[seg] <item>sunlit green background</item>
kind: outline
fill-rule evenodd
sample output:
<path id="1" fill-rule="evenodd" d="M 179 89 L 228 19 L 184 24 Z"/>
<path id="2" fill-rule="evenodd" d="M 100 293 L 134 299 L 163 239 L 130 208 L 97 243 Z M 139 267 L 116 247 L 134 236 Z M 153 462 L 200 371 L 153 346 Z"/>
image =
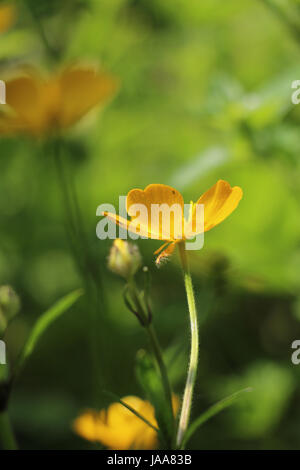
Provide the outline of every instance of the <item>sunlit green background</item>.
<path id="1" fill-rule="evenodd" d="M 30 0 L 17 2 L 18 18 L 14 27 L 0 37 L 0 75 L 22 63 L 33 64 L 51 73 L 62 65 L 80 61 L 100 64 L 121 82 L 116 96 L 101 113 L 94 113 L 65 135 L 70 172 L 75 184 L 87 237 L 86 241 L 96 266 L 101 270 L 103 283 L 92 296 L 83 298 L 47 330 L 15 386 L 9 408 L 20 447 L 27 449 L 82 449 L 95 447 L 75 435 L 70 427 L 73 420 L 84 408 L 108 406 L 110 400 L 102 391 L 109 390 L 121 396 L 132 394 L 143 396 L 135 377 L 134 366 L 137 349 L 147 348 L 147 339 L 140 325 L 122 302 L 123 281 L 107 270 L 107 256 L 112 242 L 96 239 L 96 207 L 102 203 L 118 204 L 118 197 L 134 187 L 144 188 L 149 182 L 170 184 L 182 192 L 186 201 L 195 200 L 220 178 L 243 188 L 244 197 L 236 211 L 223 224 L 206 234 L 203 250 L 191 253 L 192 270 L 201 326 L 201 342 L 198 377 L 193 412 L 194 418 L 217 400 L 241 388 L 251 386 L 254 390 L 235 405 L 205 424 L 191 440 L 190 449 L 300 449 L 300 367 L 291 363 L 291 343 L 300 337 L 300 107 L 291 103 L 291 82 L 300 78 L 300 1 L 292 0 L 188 0 Z M 61 296 L 86 283 L 73 260 L 65 227 L 65 217 L 51 154 L 42 142 L 25 138 L 0 138 L 0 284 L 12 284 L 22 300 L 22 311 L 9 328 L 6 338 L 10 362 L 14 362 L 35 320 Z M 139 240 L 138 245 L 152 276 L 152 301 L 155 325 L 166 355 L 174 389 L 179 395 L 183 391 L 190 340 L 185 294 L 177 255 L 158 270 L 154 263 L 153 251 L 159 247 L 158 242 Z M 40 34 L 41 26 L 56 54 L 56 61 L 50 61 Z"/>

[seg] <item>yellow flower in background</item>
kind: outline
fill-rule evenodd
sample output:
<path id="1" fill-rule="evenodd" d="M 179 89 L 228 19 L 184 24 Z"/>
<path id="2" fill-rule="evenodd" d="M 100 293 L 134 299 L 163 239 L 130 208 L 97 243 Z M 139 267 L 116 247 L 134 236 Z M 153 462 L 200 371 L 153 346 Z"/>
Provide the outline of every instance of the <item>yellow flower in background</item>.
<path id="1" fill-rule="evenodd" d="M 0 5 L 0 33 L 4 33 L 5 32 L 14 24 L 16 15 L 15 8 L 13 5 L 9 4 L 4 4 Z"/>
<path id="2" fill-rule="evenodd" d="M 73 125 L 94 107 L 102 104 L 113 95 L 117 87 L 117 81 L 112 77 L 89 66 L 73 66 L 45 80 L 35 69 L 23 73 L 19 76 L 6 81 L 6 101 L 7 105 L 0 115 L 0 133 L 5 134 L 23 133 L 38 136 L 66 129 Z"/>
<path id="3" fill-rule="evenodd" d="M 76 433 L 88 440 L 94 442 L 99 442 L 110 449 L 116 450 L 137 449 L 155 449 L 158 443 L 156 431 L 149 426 L 120 403 L 113 403 L 105 410 L 98 412 L 91 410 L 86 411 L 75 420 L 73 427 Z M 149 421 L 153 426 L 157 426 L 152 405 L 148 402 L 134 396 L 126 396 L 122 400 Z"/>
<path id="4" fill-rule="evenodd" d="M 209 230 L 216 226 L 224 220 L 234 211 L 242 197 L 242 190 L 239 186 L 231 187 L 229 183 L 223 180 L 220 180 L 201 196 L 196 203 L 190 202 L 190 208 L 189 217 L 186 222 L 184 218 L 184 201 L 182 195 L 175 189 L 169 186 L 161 184 L 151 184 L 144 189 L 146 190 L 134 189 L 129 192 L 126 199 L 126 207 L 128 215 L 132 217 L 130 221 L 112 213 L 107 212 L 103 212 L 104 215 L 122 227 L 132 232 L 151 239 L 162 240 L 166 241 L 155 253 L 157 255 L 156 264 L 172 254 L 177 243 Z M 181 209 L 177 216 L 176 212 L 169 211 L 170 218 L 167 232 L 165 229 L 161 219 L 157 218 L 154 220 L 151 219 L 151 210 L 154 205 L 164 205 L 170 209 L 175 205 Z M 204 205 L 204 224 L 197 217 L 197 205 Z M 136 205 L 143 205 L 146 209 L 144 216 L 140 213 L 136 217 Z"/>

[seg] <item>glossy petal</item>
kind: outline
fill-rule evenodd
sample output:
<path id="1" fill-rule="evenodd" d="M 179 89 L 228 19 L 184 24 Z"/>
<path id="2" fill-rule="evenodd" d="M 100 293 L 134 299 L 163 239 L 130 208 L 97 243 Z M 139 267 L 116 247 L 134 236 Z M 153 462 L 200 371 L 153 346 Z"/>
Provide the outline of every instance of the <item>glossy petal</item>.
<path id="1" fill-rule="evenodd" d="M 243 195 L 242 189 L 239 186 L 231 187 L 229 183 L 223 180 L 220 180 L 201 196 L 193 208 L 193 217 L 192 221 L 193 225 L 193 229 L 195 233 L 200 233 L 200 221 L 196 220 L 195 213 L 196 215 L 196 204 L 204 204 L 204 230 L 205 232 L 211 229 L 220 223 L 230 215 L 236 208 Z"/>
<path id="2" fill-rule="evenodd" d="M 142 226 L 149 232 L 151 238 L 163 240 L 174 240 L 178 238 L 182 238 L 183 230 L 183 220 L 184 202 L 181 194 L 176 190 L 169 186 L 161 184 L 151 184 L 144 189 L 146 190 L 134 189 L 129 192 L 127 196 L 127 211 L 130 216 L 134 218 L 136 214 L 135 209 L 135 205 L 142 205 L 145 209 L 145 213 L 141 212 L 138 216 Z M 166 211 L 164 216 L 158 214 L 158 205 L 161 209 Z"/>
<path id="3" fill-rule="evenodd" d="M 143 226 L 142 226 L 134 221 L 129 220 L 122 217 L 113 213 L 107 212 L 103 212 L 103 214 L 102 215 L 107 217 L 107 218 L 111 220 L 121 227 L 126 229 L 132 233 L 137 234 L 144 237 L 150 238 L 150 234 L 147 230 L 147 227 Z"/>

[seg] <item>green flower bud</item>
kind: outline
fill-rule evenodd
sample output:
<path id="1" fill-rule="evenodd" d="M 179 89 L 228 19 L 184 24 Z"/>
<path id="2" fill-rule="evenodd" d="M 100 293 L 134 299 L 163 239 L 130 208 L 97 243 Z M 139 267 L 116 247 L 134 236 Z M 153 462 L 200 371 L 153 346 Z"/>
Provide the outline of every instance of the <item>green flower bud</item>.
<path id="1" fill-rule="evenodd" d="M 134 275 L 141 266 L 142 260 L 139 250 L 137 246 L 121 239 L 116 239 L 113 244 L 111 248 L 108 260 L 108 268 L 113 272 L 127 279 Z"/>
<path id="2" fill-rule="evenodd" d="M 4 285 L 0 287 L 0 334 L 2 334 L 6 329 L 9 323 L 15 315 L 19 312 L 20 308 L 20 301 L 18 296 L 10 286 Z"/>

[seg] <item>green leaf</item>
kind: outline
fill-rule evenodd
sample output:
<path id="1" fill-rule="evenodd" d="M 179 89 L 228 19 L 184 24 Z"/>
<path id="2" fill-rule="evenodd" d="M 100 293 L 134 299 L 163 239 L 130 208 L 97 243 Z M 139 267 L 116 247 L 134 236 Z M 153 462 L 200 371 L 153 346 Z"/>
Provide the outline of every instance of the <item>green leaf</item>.
<path id="1" fill-rule="evenodd" d="M 83 289 L 78 289 L 65 296 L 57 302 L 48 310 L 41 315 L 38 319 L 33 327 L 25 344 L 19 358 L 15 368 L 14 375 L 16 376 L 24 365 L 26 361 L 33 351 L 37 343 L 42 335 L 52 323 L 71 307 L 83 294 Z"/>
<path id="2" fill-rule="evenodd" d="M 140 350 L 137 355 L 136 362 L 136 372 L 137 378 L 148 399 L 154 407 L 155 411 L 155 416 L 159 427 L 160 433 L 159 437 L 164 440 L 166 445 L 171 445 L 173 434 L 173 417 L 170 416 L 168 403 L 166 401 L 164 390 L 161 380 L 152 358 L 146 351 Z"/>
<path id="3" fill-rule="evenodd" d="M 157 428 L 153 425 L 143 416 L 133 408 L 129 405 L 127 404 L 120 398 L 115 394 L 109 391 L 103 390 L 104 391 L 102 392 L 111 397 L 115 400 L 121 404 L 135 415 L 140 419 L 146 424 L 158 433 L 159 433 L 159 429 Z"/>
<path id="4" fill-rule="evenodd" d="M 189 440 L 196 431 L 201 425 L 220 412 L 226 408 L 232 405 L 243 393 L 247 392 L 251 392 L 253 390 L 250 388 L 245 388 L 221 400 L 213 405 L 209 408 L 194 421 L 189 427 L 185 434 L 182 444 L 182 450 Z"/>

